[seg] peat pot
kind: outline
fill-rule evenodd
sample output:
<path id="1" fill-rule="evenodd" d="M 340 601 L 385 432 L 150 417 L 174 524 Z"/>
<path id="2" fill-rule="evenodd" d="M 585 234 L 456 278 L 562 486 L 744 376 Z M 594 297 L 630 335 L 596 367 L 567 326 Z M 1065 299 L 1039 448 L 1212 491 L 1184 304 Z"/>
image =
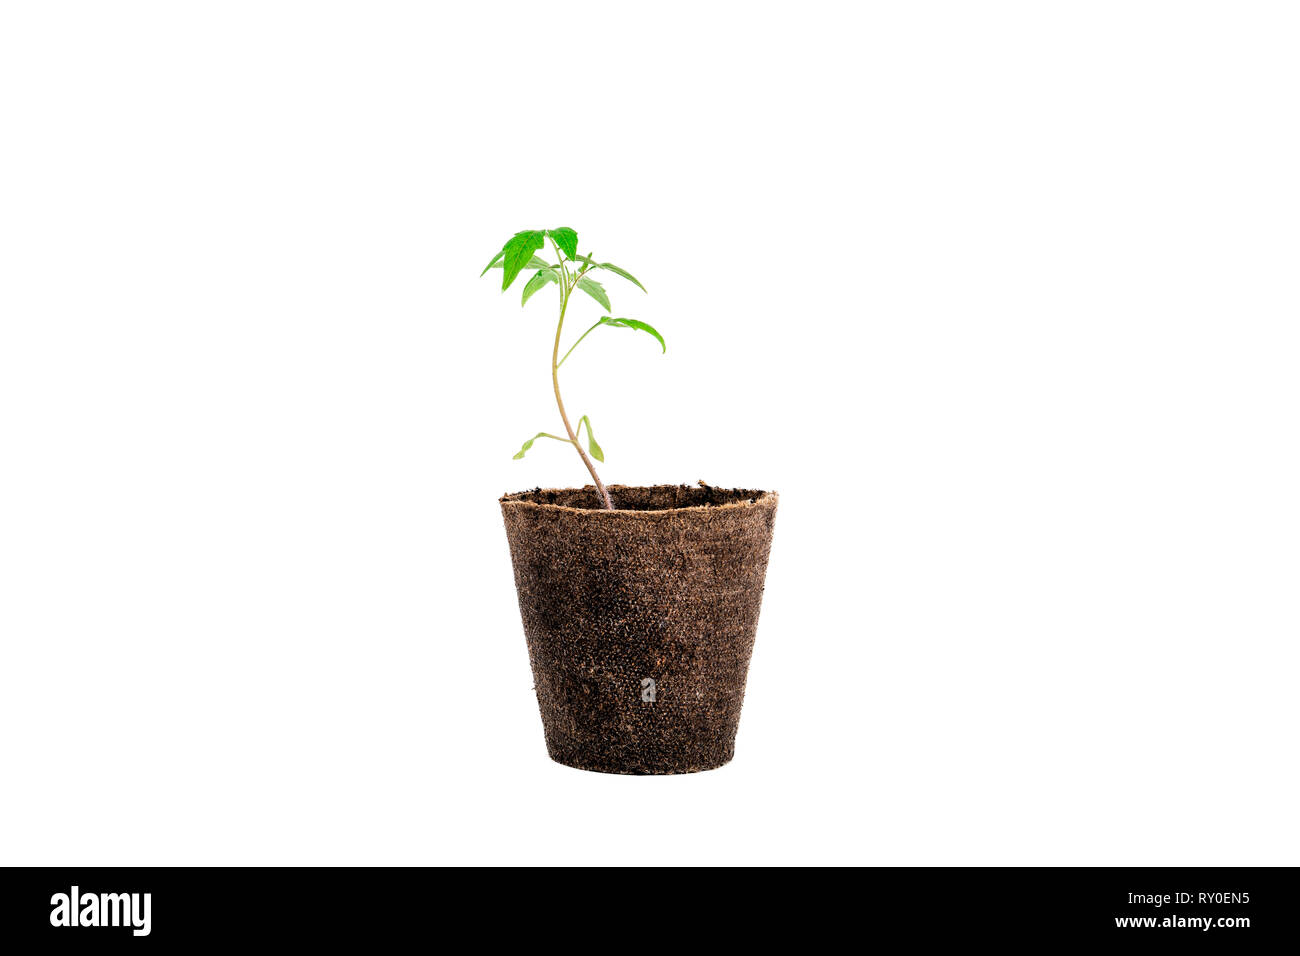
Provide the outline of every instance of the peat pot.
<path id="1" fill-rule="evenodd" d="M 617 510 L 602 510 L 594 489 L 534 490 L 500 498 L 547 747 L 553 761 L 591 771 L 631 774 L 687 773 L 719 767 L 732 758 L 760 606 L 778 498 L 774 492 L 678 486 L 609 487 Z"/>

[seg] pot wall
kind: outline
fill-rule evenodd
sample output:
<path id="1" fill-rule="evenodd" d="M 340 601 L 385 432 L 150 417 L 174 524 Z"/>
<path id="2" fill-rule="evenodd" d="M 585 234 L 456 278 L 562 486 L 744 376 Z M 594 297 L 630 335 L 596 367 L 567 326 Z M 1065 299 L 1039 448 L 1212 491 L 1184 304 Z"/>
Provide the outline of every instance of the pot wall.
<path id="1" fill-rule="evenodd" d="M 610 486 L 619 511 L 600 510 L 593 488 L 526 492 L 501 498 L 522 616 L 548 750 L 553 760 L 581 769 L 632 774 L 681 773 L 715 768 L 731 760 L 760 607 L 778 497 L 772 492 L 667 486 L 642 488 Z"/>

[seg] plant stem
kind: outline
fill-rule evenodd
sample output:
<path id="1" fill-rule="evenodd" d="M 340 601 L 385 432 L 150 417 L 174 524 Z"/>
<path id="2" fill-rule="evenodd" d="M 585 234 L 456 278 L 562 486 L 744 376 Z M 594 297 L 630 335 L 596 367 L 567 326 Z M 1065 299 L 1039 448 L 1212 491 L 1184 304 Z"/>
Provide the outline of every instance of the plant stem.
<path id="1" fill-rule="evenodd" d="M 567 415 L 561 395 L 558 378 L 559 356 L 562 329 L 570 295 L 575 283 L 571 283 L 558 246 L 556 246 L 556 255 L 562 271 L 560 313 L 554 343 L 552 359 L 552 372 L 553 388 L 557 404 L 566 432 L 592 477 L 605 509 L 614 511 L 614 505 L 591 460 L 579 443 Z"/>
<path id="2" fill-rule="evenodd" d="M 565 354 L 559 361 L 558 365 L 562 366 L 564 362 L 567 358 L 587 335 L 597 327 L 599 327 L 602 323 L 598 321 L 578 338 Z"/>

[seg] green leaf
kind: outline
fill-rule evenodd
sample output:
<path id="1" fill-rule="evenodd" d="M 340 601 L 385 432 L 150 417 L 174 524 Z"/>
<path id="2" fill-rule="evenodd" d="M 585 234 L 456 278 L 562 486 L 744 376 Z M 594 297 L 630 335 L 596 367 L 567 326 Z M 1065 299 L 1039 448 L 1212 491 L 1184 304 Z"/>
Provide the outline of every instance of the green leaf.
<path id="1" fill-rule="evenodd" d="M 555 267 L 534 254 L 524 268 L 531 269 L 546 269 L 554 271 Z M 488 266 L 485 272 L 489 269 L 496 268 L 504 268 L 504 263 L 500 262 L 499 257 L 505 253 L 501 253 L 496 261 Z"/>
<path id="2" fill-rule="evenodd" d="M 545 432 L 540 432 L 524 442 L 519 452 L 513 456 L 513 460 L 522 459 L 538 438 L 545 437 L 561 441 L 568 442 L 568 439 L 559 437 Z"/>
<path id="3" fill-rule="evenodd" d="M 643 292 L 647 291 L 640 281 L 628 272 L 617 266 L 611 263 L 598 263 L 587 256 L 577 256 L 576 259 L 586 263 L 592 268 L 609 271 L 637 285 Z"/>
<path id="4" fill-rule="evenodd" d="M 568 226 L 549 230 L 546 232 L 571 261 L 577 258 L 578 237 L 576 231 Z"/>
<path id="5" fill-rule="evenodd" d="M 600 323 L 614 327 L 623 327 L 642 331 L 651 335 L 659 341 L 661 345 L 662 352 L 666 354 L 666 344 L 662 335 L 654 328 L 648 324 L 638 320 L 623 318 L 615 318 L 607 316 L 602 318 Z"/>
<path id="6" fill-rule="evenodd" d="M 600 462 L 604 462 L 604 458 L 603 451 L 595 439 L 592 431 L 592 427 L 588 417 L 584 415 L 580 420 L 579 431 L 584 423 L 587 429 L 589 451 L 593 458 Z"/>
<path id="7" fill-rule="evenodd" d="M 549 269 L 541 269 L 528 282 L 523 288 L 521 306 L 525 305 L 532 295 L 550 283 L 559 281 L 554 272 Z"/>
<path id="8" fill-rule="evenodd" d="M 504 249 L 498 253 L 484 269 L 479 276 L 481 277 L 486 274 L 487 271 L 500 263 L 505 254 Z"/>
<path id="9" fill-rule="evenodd" d="M 607 310 L 613 310 L 608 297 L 601 283 L 586 277 L 584 277 L 578 280 L 578 287 L 590 295 Z"/>
<path id="10" fill-rule="evenodd" d="M 610 263 L 602 263 L 597 267 L 611 272 L 637 285 L 644 292 L 648 292 L 640 281 L 628 272 Z"/>
<path id="11" fill-rule="evenodd" d="M 539 230 L 517 232 L 503 247 L 504 258 L 503 291 L 510 286 L 523 268 L 531 261 L 534 253 L 544 246 L 544 232 Z"/>

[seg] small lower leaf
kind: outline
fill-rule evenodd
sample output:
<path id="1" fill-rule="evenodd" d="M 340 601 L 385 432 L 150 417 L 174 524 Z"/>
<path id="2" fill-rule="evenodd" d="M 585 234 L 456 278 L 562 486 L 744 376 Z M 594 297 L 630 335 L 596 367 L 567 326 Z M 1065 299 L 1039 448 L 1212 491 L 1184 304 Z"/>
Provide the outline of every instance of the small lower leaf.
<path id="1" fill-rule="evenodd" d="M 545 437 L 561 441 L 568 442 L 568 440 L 552 434 L 544 432 L 540 432 L 524 442 L 519 452 L 512 456 L 514 460 L 522 459 L 531 448 L 538 438 Z"/>
<path id="2" fill-rule="evenodd" d="M 583 424 L 586 424 L 589 449 L 590 454 L 598 461 L 604 463 L 604 458 L 603 451 L 595 439 L 589 417 L 584 415 L 580 420 L 579 430 Z"/>

